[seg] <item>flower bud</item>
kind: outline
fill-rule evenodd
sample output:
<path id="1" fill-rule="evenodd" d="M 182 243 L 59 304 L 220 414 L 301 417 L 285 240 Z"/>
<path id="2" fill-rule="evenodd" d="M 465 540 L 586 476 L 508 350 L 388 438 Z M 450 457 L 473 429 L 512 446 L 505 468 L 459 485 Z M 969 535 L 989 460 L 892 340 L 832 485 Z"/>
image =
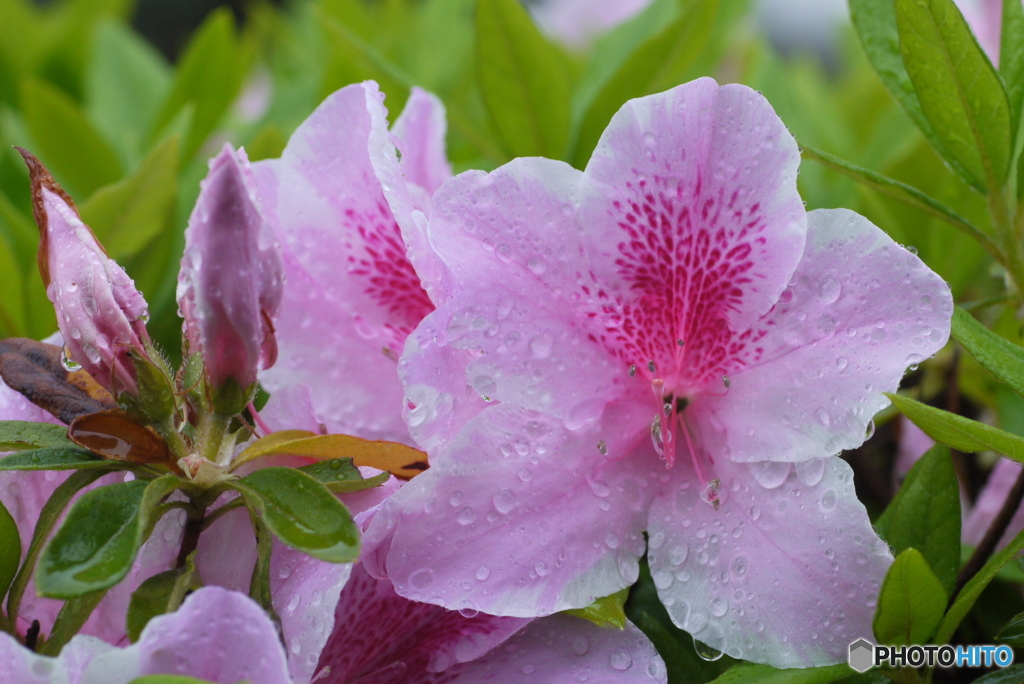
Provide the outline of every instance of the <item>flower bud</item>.
<path id="1" fill-rule="evenodd" d="M 186 232 L 186 246 L 179 275 L 177 297 L 185 323 L 185 331 L 190 350 L 201 352 L 217 411 L 230 404 L 233 411 L 242 409 L 256 380 L 257 367 L 268 368 L 276 361 L 277 351 L 272 322 L 280 307 L 283 280 L 280 248 L 262 214 L 255 185 L 245 153 L 226 146 L 212 161 Z"/>
<path id="2" fill-rule="evenodd" d="M 149 340 L 145 325 L 148 315 L 146 302 L 124 270 L 108 256 L 89 227 L 82 222 L 73 201 L 38 160 L 28 152 L 18 147 L 29 169 L 32 188 L 33 210 L 40 232 L 38 264 L 48 297 L 55 307 L 58 322 L 68 355 L 101 385 L 115 393 L 127 392 L 136 396 L 138 392 L 133 360 L 129 357 L 132 351 L 142 358 L 149 358 L 144 344 Z"/>

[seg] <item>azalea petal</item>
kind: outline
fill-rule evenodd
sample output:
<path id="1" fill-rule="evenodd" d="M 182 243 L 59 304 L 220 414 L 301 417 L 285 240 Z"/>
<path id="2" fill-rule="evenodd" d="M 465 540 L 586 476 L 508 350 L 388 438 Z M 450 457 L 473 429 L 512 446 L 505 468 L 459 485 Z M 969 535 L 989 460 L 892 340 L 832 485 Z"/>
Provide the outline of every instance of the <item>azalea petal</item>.
<path id="1" fill-rule="evenodd" d="M 803 252 L 806 227 L 805 211 L 795 183 L 800 154 L 795 141 L 763 96 L 742 85 L 719 85 L 704 77 L 660 94 L 629 101 L 614 116 L 602 136 L 587 167 L 580 199 L 580 225 L 585 227 L 591 267 L 611 296 L 631 307 L 640 336 L 622 341 L 654 358 L 675 355 L 677 337 L 695 345 L 705 326 L 724 317 L 732 329 L 744 329 L 768 311 L 786 286 Z M 658 338 L 643 339 L 644 333 Z"/>
<path id="2" fill-rule="evenodd" d="M 151 620 L 134 646 L 140 657 L 139 674 L 181 674 L 210 680 L 219 684 L 233 684 L 242 680 L 255 684 L 282 684 L 291 682 L 284 653 L 275 627 L 265 613 L 246 595 L 217 587 L 203 587 L 191 594 L 177 612 Z M 105 664 L 98 658 L 91 663 L 90 670 L 100 672 Z"/>
<path id="3" fill-rule="evenodd" d="M 431 196 L 452 174 L 451 166 L 447 158 L 445 140 L 447 128 L 445 107 L 439 98 L 417 87 L 413 87 L 403 110 L 392 127 L 391 132 L 398 141 L 402 154 L 402 167 L 407 179 L 421 187 Z"/>
<path id="4" fill-rule="evenodd" d="M 131 672 L 138 672 L 135 655 L 121 651 L 98 639 L 87 636 L 78 636 L 65 646 L 58 659 L 31 652 L 7 633 L 0 633 L 0 680 L 6 684 L 102 684 L 124 684 L 135 676 Z M 89 675 L 82 676 L 92 660 L 104 656 L 110 664 L 116 663 L 118 667 L 109 673 L 107 680 L 98 680 Z"/>
<path id="5" fill-rule="evenodd" d="M 365 438 L 410 442 L 409 434 L 400 414 L 403 393 L 398 377 L 395 361 L 384 354 L 387 341 L 329 299 L 326 292 L 297 261 L 292 253 L 286 249 L 284 259 L 287 282 L 281 313 L 276 321 L 279 356 L 276 366 L 259 374 L 261 382 L 272 395 L 292 387 L 306 388 L 315 414 L 316 432 L 321 422 L 332 433 L 355 434 Z"/>
<path id="6" fill-rule="evenodd" d="M 452 681 L 460 684 L 526 682 L 533 684 L 560 684 L 564 682 L 586 681 L 590 684 L 618 684 L 667 682 L 667 671 L 663 661 L 648 638 L 630 622 L 621 630 L 602 628 L 579 618 L 561 615 L 535 620 L 520 633 L 482 658 L 471 663 Z"/>
<path id="7" fill-rule="evenodd" d="M 435 681 L 434 673 L 441 673 L 454 666 L 477 659 L 521 629 L 527 621 L 520 619 L 450 611 L 432 605 L 410 601 L 396 594 L 390 583 L 372 578 L 360 565 L 356 567 L 338 602 L 333 631 L 320 659 L 318 670 L 329 667 L 329 673 L 316 681 L 326 684 L 343 684 L 347 682 L 397 681 L 412 683 Z"/>
<path id="8" fill-rule="evenodd" d="M 650 536 L 648 557 L 655 586 L 673 621 L 705 644 L 739 658 L 783 668 L 825 665 L 845 660 L 849 642 L 872 635 L 872 619 L 881 581 L 893 560 L 886 545 L 874 532 L 863 505 L 856 499 L 851 468 L 837 456 L 801 464 L 737 464 L 722 460 L 716 467 L 723 484 L 720 491 L 721 508 L 717 511 L 701 499 L 690 464 L 681 461 L 673 472 L 675 478 L 651 507 L 648 529 Z"/>
<path id="9" fill-rule="evenodd" d="M 738 461 L 795 460 L 826 456 L 861 445 L 873 414 L 890 403 L 881 393 L 895 391 L 907 367 L 917 364 L 937 351 L 947 342 L 953 299 L 942 279 L 865 218 L 846 210 L 819 210 L 810 213 L 806 255 L 779 303 L 758 325 L 760 360 L 730 375 L 730 387 L 716 395 L 709 391 L 697 395 L 687 412 L 702 429 L 701 442 L 708 452 Z"/>
<path id="10" fill-rule="evenodd" d="M 326 299 L 362 320 L 369 336 L 379 336 L 381 345 L 397 349 L 404 337 L 433 307 L 406 256 L 400 232 L 377 179 L 369 155 L 368 142 L 373 123 L 370 109 L 378 107 L 382 96 L 373 82 L 346 87 L 327 98 L 293 134 L 281 159 L 264 160 L 253 165 L 266 215 L 278 236 L 322 290 Z M 287 286 L 283 308 L 291 306 L 289 297 L 296 287 Z"/>
<path id="11" fill-rule="evenodd" d="M 539 3 L 532 3 L 528 6 L 537 23 L 546 34 L 573 48 L 582 48 L 600 35 L 637 14 L 650 4 L 652 0 L 547 0 Z"/>
<path id="12" fill-rule="evenodd" d="M 598 420 L 605 405 L 620 395 L 628 367 L 611 356 L 592 336 L 587 313 L 577 305 L 585 296 L 587 268 L 573 214 L 581 174 L 564 163 L 543 159 L 518 159 L 491 173 L 467 172 L 446 183 L 437 193 L 429 227 L 431 242 L 457 281 L 474 284 L 460 289 L 457 298 L 429 316 L 408 342 L 400 369 L 408 401 L 416 407 L 407 413 L 407 421 L 420 444 L 428 449 L 449 439 L 458 426 L 482 408 L 478 399 L 508 401 L 527 408 L 552 412 L 573 428 Z M 575 378 L 571 384 L 553 381 L 561 375 Z M 440 419 L 442 426 L 428 425 Z"/>
<path id="13" fill-rule="evenodd" d="M 379 510 L 364 538 L 369 549 L 381 544 L 371 572 L 386 573 L 402 596 L 455 609 L 479 610 L 496 615 L 531 617 L 584 606 L 634 583 L 638 574 L 637 559 L 645 550 L 642 534 L 651 486 L 644 473 L 651 460 L 634 458 L 624 450 L 608 452 L 617 458 L 602 457 L 594 428 L 570 432 L 558 420 L 544 414 L 498 405 L 475 417 L 428 471 L 408 483 Z"/>

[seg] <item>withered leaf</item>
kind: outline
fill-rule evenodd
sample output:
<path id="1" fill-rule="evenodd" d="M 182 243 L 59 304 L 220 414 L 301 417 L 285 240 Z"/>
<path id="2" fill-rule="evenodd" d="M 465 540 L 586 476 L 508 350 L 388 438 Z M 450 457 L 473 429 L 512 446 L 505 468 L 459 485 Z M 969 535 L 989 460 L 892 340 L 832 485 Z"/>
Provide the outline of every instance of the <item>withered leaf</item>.
<path id="1" fill-rule="evenodd" d="M 78 416 L 118 407 L 113 397 L 84 370 L 67 371 L 61 363 L 62 348 L 26 338 L 11 338 L 0 341 L 0 375 L 7 385 L 63 422 L 69 424 Z"/>
<path id="2" fill-rule="evenodd" d="M 158 463 L 171 464 L 174 460 L 167 444 L 153 429 L 137 422 L 126 412 L 120 409 L 109 409 L 79 416 L 72 421 L 68 431 L 69 438 L 80 446 L 102 455 L 107 459 L 142 464 Z"/>

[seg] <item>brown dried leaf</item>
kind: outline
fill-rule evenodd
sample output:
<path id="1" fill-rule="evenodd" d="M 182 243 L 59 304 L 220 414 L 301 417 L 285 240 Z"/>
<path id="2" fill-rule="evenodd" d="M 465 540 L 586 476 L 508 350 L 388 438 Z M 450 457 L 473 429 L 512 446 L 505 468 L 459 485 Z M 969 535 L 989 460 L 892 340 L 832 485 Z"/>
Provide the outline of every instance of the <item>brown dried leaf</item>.
<path id="1" fill-rule="evenodd" d="M 77 444 L 109 459 L 141 464 L 156 463 L 170 464 L 174 459 L 167 444 L 154 430 L 137 422 L 126 412 L 120 409 L 110 409 L 79 416 L 72 421 L 68 433 L 70 439 Z"/>
<path id="2" fill-rule="evenodd" d="M 0 341 L 0 376 L 8 386 L 24 395 L 28 400 L 52 414 L 63 422 L 69 424 L 78 416 L 118 407 L 113 397 L 84 370 L 69 372 L 63 366 L 61 361 L 62 349 L 57 346 L 23 338 L 11 338 Z"/>

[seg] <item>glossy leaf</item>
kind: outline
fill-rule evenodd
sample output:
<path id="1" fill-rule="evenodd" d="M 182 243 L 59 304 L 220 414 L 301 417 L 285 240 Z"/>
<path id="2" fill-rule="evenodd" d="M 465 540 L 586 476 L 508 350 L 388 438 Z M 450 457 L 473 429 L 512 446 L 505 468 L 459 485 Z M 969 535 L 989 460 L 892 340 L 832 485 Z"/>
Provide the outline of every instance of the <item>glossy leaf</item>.
<path id="1" fill-rule="evenodd" d="M 495 130 L 512 156 L 545 156 L 558 159 L 564 155 L 569 133 L 570 82 L 563 55 L 558 48 L 543 36 L 523 5 L 517 0 L 481 0 L 477 7 L 476 19 L 477 37 L 476 59 L 478 80 L 481 92 Z"/>
<path id="2" fill-rule="evenodd" d="M 1024 396 L 1024 349 L 1001 337 L 988 329 L 962 308 L 956 307 L 952 319 L 952 335 L 975 360 L 1018 394 Z"/>
<path id="3" fill-rule="evenodd" d="M 1015 461 L 1024 462 L 1024 439 L 1016 435 L 958 415 L 932 407 L 908 398 L 893 394 L 886 394 L 899 410 L 934 440 L 964 452 L 977 452 L 991 450 L 1001 454 Z"/>
<path id="4" fill-rule="evenodd" d="M 390 477 L 389 473 L 382 473 L 371 478 L 364 479 L 359 471 L 350 458 L 341 458 L 322 461 L 298 468 L 298 470 L 312 477 L 323 484 L 330 491 L 334 493 L 346 493 L 368 489 L 381 485 Z"/>
<path id="5" fill-rule="evenodd" d="M 114 470 L 119 468 L 119 464 L 102 458 L 91 452 L 75 447 L 49 447 L 22 451 L 0 458 L 0 471 L 7 470 L 54 470 L 87 469 Z"/>
<path id="6" fill-rule="evenodd" d="M 360 543 L 358 531 L 347 509 L 320 483 L 310 476 L 291 468 L 273 467 L 258 470 L 231 485 L 244 496 L 248 505 L 255 509 L 271 532 L 285 543 L 316 558 L 329 562 L 339 563 L 354 561 L 358 556 Z"/>
<path id="7" fill-rule="evenodd" d="M 156 146 L 135 173 L 114 184 L 102 188 L 79 207 L 83 221 L 90 226 L 101 244 L 105 245 L 111 258 L 118 260 L 127 258 L 135 254 L 152 241 L 156 235 L 170 226 L 171 213 L 176 200 L 180 141 L 179 136 L 173 135 Z"/>
<path id="8" fill-rule="evenodd" d="M 846 663 L 823 667 L 795 669 L 778 669 L 765 665 L 744 664 L 733 667 L 717 678 L 712 680 L 711 684 L 828 684 L 855 673 Z"/>
<path id="9" fill-rule="evenodd" d="M 26 126 L 32 138 L 33 152 L 43 159 L 48 167 L 72 195 L 79 198 L 86 197 L 101 187 L 117 181 L 123 174 L 120 162 L 112 149 L 100 136 L 76 103 L 60 90 L 41 80 L 26 77 L 21 86 L 21 104 Z"/>
<path id="10" fill-rule="evenodd" d="M 942 619 L 947 600 L 947 595 L 922 555 L 911 547 L 898 555 L 883 581 L 873 625 L 875 636 L 882 644 L 908 645 L 927 643 Z"/>
<path id="11" fill-rule="evenodd" d="M 942 620 L 935 635 L 934 643 L 939 644 L 947 643 L 963 619 L 971 609 L 983 591 L 1006 563 L 1010 562 L 1024 547 L 1024 531 L 1022 531 L 1005 547 L 991 557 L 977 574 L 969 580 L 960 592 Z"/>
<path id="12" fill-rule="evenodd" d="M 154 617 L 175 611 L 180 606 L 188 591 L 198 587 L 194 563 L 190 556 L 185 566 L 156 574 L 145 580 L 133 593 L 128 606 L 126 618 L 126 629 L 130 642 L 136 642 L 149 620 Z"/>
<path id="13" fill-rule="evenodd" d="M 19 568 L 22 550 L 20 534 L 16 522 L 2 502 L 0 502 L 0 598 L 6 594 Z"/>
<path id="14" fill-rule="evenodd" d="M 155 521 L 152 512 L 159 500 L 173 489 L 176 477 L 166 476 L 151 482 L 137 480 L 100 487 L 84 494 L 72 507 L 64 523 L 43 551 L 36 575 L 36 585 L 40 595 L 69 599 L 111 587 L 122 579 L 131 567 L 139 548 L 148 536 Z"/>
<path id="15" fill-rule="evenodd" d="M 625 627 L 627 620 L 624 607 L 629 594 L 629 587 L 611 595 L 600 598 L 590 605 L 581 609 L 571 609 L 564 612 L 587 620 L 601 627 L 614 627 L 620 629 Z"/>
<path id="16" fill-rule="evenodd" d="M 367 440 L 347 435 L 317 435 L 311 432 L 299 430 L 283 430 L 259 439 L 243 451 L 234 461 L 232 467 L 236 469 L 246 463 L 265 456 L 284 455 L 302 456 L 320 460 L 349 457 L 356 466 L 369 466 L 390 472 L 398 477 L 411 478 L 428 468 L 427 455 L 423 452 L 396 442 Z"/>
<path id="17" fill-rule="evenodd" d="M 894 499 L 875 523 L 879 535 L 895 549 L 897 555 L 909 548 L 915 548 L 923 555 L 948 595 L 954 589 L 960 566 L 960 550 L 961 516 L 959 486 L 949 449 L 939 444 L 927 452 L 911 469 Z"/>
<path id="18" fill-rule="evenodd" d="M 993 192 L 1002 187 L 1007 176 L 1012 148 L 1012 134 L 1009 103 L 999 77 L 975 39 L 962 15 L 951 0 L 896 0 L 896 16 L 903 59 L 924 114 L 931 123 L 936 137 L 941 141 L 945 157 L 965 172 L 965 179 L 981 191 Z"/>
<path id="19" fill-rule="evenodd" d="M 1003 669 L 997 670 L 984 675 L 974 680 L 974 684 L 1018 684 L 1024 680 L 1024 664 L 1016 664 Z"/>
<path id="20" fill-rule="evenodd" d="M 66 426 L 47 423 L 41 423 L 25 421 L 0 421 L 0 451 L 17 451 L 45 447 L 72 447 L 73 443 L 68 439 Z"/>
<path id="21" fill-rule="evenodd" d="M 895 0 L 849 0 L 849 5 L 851 20 L 870 62 L 887 88 L 928 140 L 942 156 L 949 158 L 941 141 L 937 136 L 930 121 L 925 115 L 905 65 L 901 51 Z M 953 161 L 961 175 L 965 172 Z"/>
<path id="22" fill-rule="evenodd" d="M 106 473 L 99 471 L 87 470 L 73 473 L 62 483 L 58 485 L 41 509 L 26 556 L 11 586 L 7 600 L 7 612 L 9 616 L 17 617 L 19 611 L 20 603 L 44 545 L 72 498 L 82 489 L 91 484 Z"/>
<path id="23" fill-rule="evenodd" d="M 1024 613 L 1020 613 L 1015 616 L 1000 629 L 996 636 L 996 640 L 1017 647 L 1024 646 Z"/>

